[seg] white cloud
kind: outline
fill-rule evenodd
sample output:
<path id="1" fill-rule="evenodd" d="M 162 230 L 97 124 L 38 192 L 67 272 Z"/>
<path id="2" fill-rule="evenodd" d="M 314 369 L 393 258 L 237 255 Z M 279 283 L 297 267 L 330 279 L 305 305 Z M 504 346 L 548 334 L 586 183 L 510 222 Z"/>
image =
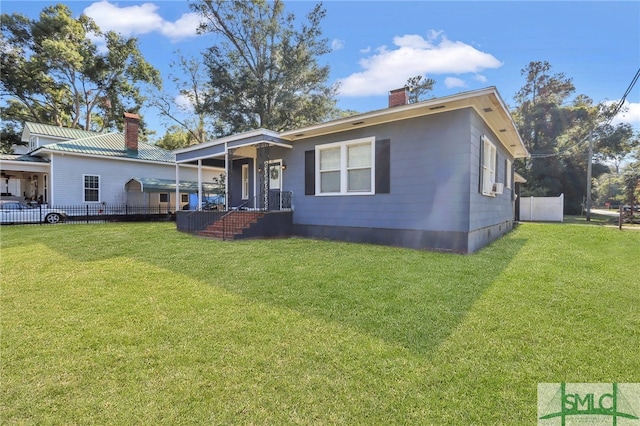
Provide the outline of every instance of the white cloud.
<path id="1" fill-rule="evenodd" d="M 364 96 L 385 94 L 388 90 L 402 86 L 408 78 L 418 75 L 426 75 L 431 78 L 438 74 L 455 74 L 478 73 L 483 70 L 498 68 L 503 64 L 490 54 L 482 52 L 471 46 L 462 42 L 449 40 L 439 32 L 431 30 L 427 39 L 421 36 L 411 34 L 395 37 L 393 41 L 394 47 L 381 46 L 376 49 L 376 53 L 359 61 L 363 71 L 357 72 L 341 80 L 340 94 L 348 96 Z"/>
<path id="2" fill-rule="evenodd" d="M 179 19 L 174 22 L 170 22 L 164 21 L 163 25 L 160 32 L 171 39 L 174 40 L 197 36 L 197 30 L 201 21 L 200 16 L 196 13 L 187 13 L 182 15 Z"/>
<path id="3" fill-rule="evenodd" d="M 640 103 L 632 103 L 625 101 L 621 110 L 614 118 L 611 123 L 614 126 L 620 123 L 627 123 L 637 128 L 640 128 Z M 617 104 L 620 100 L 611 102 Z"/>
<path id="4" fill-rule="evenodd" d="M 331 43 L 331 48 L 333 51 L 340 50 L 344 48 L 344 41 L 339 39 L 333 39 Z"/>
<path id="5" fill-rule="evenodd" d="M 93 19 L 102 31 L 113 31 L 119 33 L 123 36 L 128 37 L 156 32 L 168 37 L 173 40 L 195 36 L 199 21 L 198 15 L 194 13 L 186 13 L 174 22 L 165 21 L 158 13 L 158 6 L 152 3 L 121 7 L 106 0 L 102 0 L 92 4 L 84 9 L 84 13 Z"/>
<path id="6" fill-rule="evenodd" d="M 476 74 L 473 78 L 477 81 L 482 83 L 486 83 L 488 80 L 485 76 L 480 74 Z"/>
<path id="7" fill-rule="evenodd" d="M 462 79 L 454 77 L 446 77 L 444 83 L 446 88 L 466 87 L 466 83 Z"/>
<path id="8" fill-rule="evenodd" d="M 194 111 L 194 107 L 192 102 L 190 98 L 189 97 L 182 94 L 178 94 L 174 99 L 174 101 L 180 111 L 185 112 L 190 112 L 190 113 Z"/>

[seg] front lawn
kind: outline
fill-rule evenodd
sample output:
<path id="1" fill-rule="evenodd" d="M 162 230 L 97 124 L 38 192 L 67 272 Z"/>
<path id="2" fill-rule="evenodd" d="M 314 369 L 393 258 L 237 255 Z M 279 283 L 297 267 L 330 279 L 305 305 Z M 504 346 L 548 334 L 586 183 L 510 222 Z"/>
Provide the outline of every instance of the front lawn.
<path id="1" fill-rule="evenodd" d="M 461 256 L 388 247 L 299 239 L 224 242 L 197 238 L 177 232 L 171 223 L 1 227 L 0 233 L 2 287 L 0 295 L 1 339 L 0 424 L 536 424 L 537 384 L 544 382 L 640 382 L 640 232 L 567 224 L 525 224 L 475 255 Z"/>

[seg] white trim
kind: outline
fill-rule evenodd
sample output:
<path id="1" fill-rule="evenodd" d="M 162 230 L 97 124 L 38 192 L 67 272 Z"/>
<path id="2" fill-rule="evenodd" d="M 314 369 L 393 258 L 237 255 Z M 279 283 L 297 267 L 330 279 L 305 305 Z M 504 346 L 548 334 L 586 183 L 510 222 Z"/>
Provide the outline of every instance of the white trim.
<path id="1" fill-rule="evenodd" d="M 268 168 L 268 174 L 267 176 L 269 180 L 269 190 L 275 190 L 282 191 L 283 185 L 284 185 L 283 178 L 283 172 L 282 168 L 283 160 L 281 159 L 275 159 L 273 160 L 269 160 L 267 164 Z M 278 180 L 279 188 L 272 188 L 271 185 L 271 166 L 274 165 L 278 165 L 279 167 L 279 173 Z"/>
<path id="2" fill-rule="evenodd" d="M 342 196 L 367 195 L 371 195 L 375 194 L 375 137 L 369 137 L 315 146 L 315 196 L 334 196 L 338 195 Z M 363 145 L 368 143 L 370 147 L 370 181 L 371 185 L 369 191 L 349 191 L 348 186 L 348 174 L 349 170 L 348 165 L 348 147 L 358 145 Z M 322 150 L 340 148 L 340 165 L 338 169 L 332 171 L 340 172 L 340 190 L 337 192 L 322 192 L 321 183 L 321 176 L 320 163 Z"/>
<path id="3" fill-rule="evenodd" d="M 82 197 L 83 203 L 99 203 L 101 200 L 101 176 L 96 174 L 82 174 Z M 97 200 L 92 200 L 90 201 L 86 200 L 86 189 L 94 190 L 94 188 L 88 188 L 86 185 L 86 177 L 97 177 L 98 180 L 97 185 Z"/>
<path id="4" fill-rule="evenodd" d="M 241 187 L 242 191 L 241 198 L 243 200 L 248 200 L 249 198 L 250 189 L 249 184 L 250 180 L 249 169 L 249 165 L 250 164 L 246 163 L 241 165 Z"/>
<path id="5" fill-rule="evenodd" d="M 274 131 L 263 129 L 249 131 L 220 138 L 183 148 L 171 151 L 175 154 L 190 152 L 215 146 L 225 144 L 225 151 L 227 143 L 257 136 L 266 136 L 276 138 L 280 138 L 280 134 Z M 263 142 L 277 144 L 279 143 L 266 140 L 256 141 L 246 144 L 249 145 L 257 144 Z M 287 145 L 280 142 L 281 145 L 291 147 L 290 145 Z"/>
<path id="6" fill-rule="evenodd" d="M 506 169 L 505 174 L 506 178 L 505 183 L 505 188 L 510 189 L 511 189 L 512 185 L 512 180 L 513 164 L 511 160 L 510 159 L 506 159 Z"/>
<path id="7" fill-rule="evenodd" d="M 496 175 L 497 163 L 496 161 L 497 149 L 494 143 L 487 138 L 484 134 L 482 137 L 482 145 L 480 149 L 483 149 L 482 158 L 483 159 L 482 166 L 483 170 L 482 177 L 482 195 L 495 197 L 495 192 L 493 192 L 493 186 L 496 181 Z"/>

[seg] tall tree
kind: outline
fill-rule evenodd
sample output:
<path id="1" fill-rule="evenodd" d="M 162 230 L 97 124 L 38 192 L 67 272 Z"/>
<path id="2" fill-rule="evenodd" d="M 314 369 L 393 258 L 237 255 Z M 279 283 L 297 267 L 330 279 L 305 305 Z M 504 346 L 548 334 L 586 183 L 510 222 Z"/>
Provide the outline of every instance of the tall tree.
<path id="1" fill-rule="evenodd" d="M 568 129 L 570 111 L 562 105 L 574 90 L 573 82 L 563 74 L 549 75 L 551 65 L 547 62 L 531 62 L 527 67 L 521 70 L 521 74 L 525 77 L 526 82 L 514 98 L 517 104 L 514 117 L 525 145 L 532 155 L 532 159 L 517 170 L 527 178 L 526 195 L 536 195 L 540 196 L 557 195 L 562 192 L 561 187 L 562 166 L 557 155 L 556 139 Z"/>
<path id="2" fill-rule="evenodd" d="M 113 32 L 102 32 L 91 18 L 83 14 L 77 20 L 65 4 L 57 4 L 43 9 L 38 20 L 31 20 L 20 14 L 1 14 L 2 35 L 0 40 L 2 79 L 1 93 L 3 101 L 2 112 L 4 119 L 19 122 L 26 120 L 68 127 L 79 127 L 90 130 L 114 129 L 121 127 L 123 111 L 138 111 L 144 101 L 138 85 L 146 83 L 159 87 L 161 83 L 159 72 L 143 59 L 135 38 L 124 38 Z M 99 49 L 97 43 L 104 47 Z"/>
<path id="3" fill-rule="evenodd" d="M 633 127 L 627 123 L 620 123 L 615 126 L 605 123 L 596 129 L 594 133 L 597 142 L 595 150 L 596 156 L 600 161 L 612 163 L 615 169 L 616 174 L 620 173 L 622 163 L 632 150 L 640 144 L 639 135 L 633 131 Z"/>
<path id="4" fill-rule="evenodd" d="M 186 131 L 184 129 L 181 125 L 173 125 L 166 131 L 165 135 L 160 138 L 156 143 L 156 145 L 164 149 L 169 150 L 174 150 L 186 147 L 200 142 L 194 141 L 193 134 Z"/>
<path id="5" fill-rule="evenodd" d="M 214 137 L 214 131 L 218 114 L 211 106 L 215 92 L 207 75 L 207 68 L 201 57 L 186 57 L 178 51 L 175 52 L 177 59 L 170 63 L 171 72 L 168 79 L 175 85 L 178 95 L 158 91 L 150 97 L 150 105 L 158 109 L 160 115 L 168 120 L 173 124 L 158 145 L 174 146 L 174 149 L 204 142 Z M 183 146 L 175 146 L 176 142 Z"/>
<path id="6" fill-rule="evenodd" d="M 423 75 L 418 75 L 408 79 L 406 85 L 409 90 L 409 103 L 416 103 L 423 100 L 425 94 L 433 90 L 433 86 L 436 84 L 435 80 L 428 78 L 423 79 Z"/>
<path id="7" fill-rule="evenodd" d="M 551 74 L 551 65 L 547 62 L 531 62 L 522 72 L 526 79 L 526 83 L 514 98 L 517 104 L 513 114 L 522 138 L 531 154 L 531 160 L 516 163 L 517 170 L 528 179 L 522 195 L 548 196 L 565 195 L 565 212 L 578 213 L 584 200 L 593 194 L 586 194 L 588 150 L 589 140 L 593 138 L 593 157 L 592 178 L 597 178 L 600 174 L 610 172 L 606 163 L 613 163 L 617 170 L 623 160 L 638 143 L 638 137 L 628 125 L 609 126 L 616 107 L 602 103 L 596 104 L 586 95 L 578 95 L 571 99 L 575 89 L 571 80 L 562 73 Z"/>
<path id="8" fill-rule="evenodd" d="M 297 26 L 294 14 L 285 14 L 282 0 L 199 0 L 191 4 L 192 9 L 203 17 L 199 32 L 217 35 L 220 42 L 209 48 L 205 57 L 209 72 L 211 87 L 214 95 L 208 111 L 217 114 L 220 120 L 216 130 L 216 135 L 225 135 L 262 127 L 277 131 L 295 128 L 319 122 L 334 113 L 336 86 L 328 85 L 329 67 L 318 64 L 318 58 L 330 51 L 327 39 L 322 38 L 320 24 L 326 13 L 320 4 L 316 5 L 302 25 Z"/>

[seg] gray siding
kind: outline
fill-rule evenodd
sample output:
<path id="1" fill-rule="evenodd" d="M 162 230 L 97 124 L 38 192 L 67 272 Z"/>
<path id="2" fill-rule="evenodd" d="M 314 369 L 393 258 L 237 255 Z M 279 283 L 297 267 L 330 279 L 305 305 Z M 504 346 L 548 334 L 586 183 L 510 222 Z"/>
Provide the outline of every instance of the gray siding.
<path id="1" fill-rule="evenodd" d="M 471 197 L 469 202 L 470 208 L 469 222 L 470 224 L 469 231 L 476 231 L 497 225 L 505 224 L 510 230 L 513 222 L 514 214 L 512 198 L 513 184 L 511 190 L 505 187 L 503 194 L 492 197 L 482 195 L 480 188 L 480 159 L 481 139 L 482 135 L 486 135 L 496 145 L 498 157 L 496 175 L 496 182 L 505 183 L 505 159 L 514 160 L 500 143 L 498 137 L 488 128 L 474 111 L 471 115 L 471 134 L 470 145 L 471 151 L 469 168 L 470 172 L 470 180 L 469 184 Z M 499 235 L 489 239 L 489 241 L 495 240 Z"/>
<path id="2" fill-rule="evenodd" d="M 83 204 L 83 175 L 100 175 L 100 201 L 112 204 L 127 204 L 127 195 L 125 191 L 125 185 L 132 177 L 147 177 L 175 180 L 175 164 L 161 164 L 127 160 L 68 155 L 53 155 L 51 165 L 51 181 L 50 185 L 51 195 L 50 199 L 52 204 L 63 205 L 70 205 Z M 197 168 L 181 165 L 179 171 L 180 180 L 197 180 Z M 203 170 L 203 181 L 211 182 L 213 177 L 217 177 L 221 171 Z"/>
<path id="3" fill-rule="evenodd" d="M 365 234 L 377 231 L 391 235 L 394 231 L 405 230 L 418 231 L 415 245 L 423 245 L 428 248 L 450 249 L 457 251 L 467 251 L 460 248 L 460 235 L 466 235 L 469 230 L 469 201 L 471 194 L 470 150 L 469 143 L 472 138 L 469 122 L 472 110 L 466 109 L 432 116 L 418 118 L 296 142 L 293 149 L 286 158 L 287 166 L 284 183 L 285 188 L 294 192 L 294 227 L 304 233 L 330 233 L 331 227 L 342 227 L 357 236 L 359 229 Z M 322 144 L 338 142 L 373 136 L 378 140 L 389 139 L 391 160 L 390 175 L 390 194 L 347 196 L 324 196 L 304 195 L 304 152 Z M 427 237 L 438 235 L 438 247 L 430 246 Z M 451 241 L 440 241 L 449 234 Z M 364 240 L 359 237 L 353 240 Z"/>

